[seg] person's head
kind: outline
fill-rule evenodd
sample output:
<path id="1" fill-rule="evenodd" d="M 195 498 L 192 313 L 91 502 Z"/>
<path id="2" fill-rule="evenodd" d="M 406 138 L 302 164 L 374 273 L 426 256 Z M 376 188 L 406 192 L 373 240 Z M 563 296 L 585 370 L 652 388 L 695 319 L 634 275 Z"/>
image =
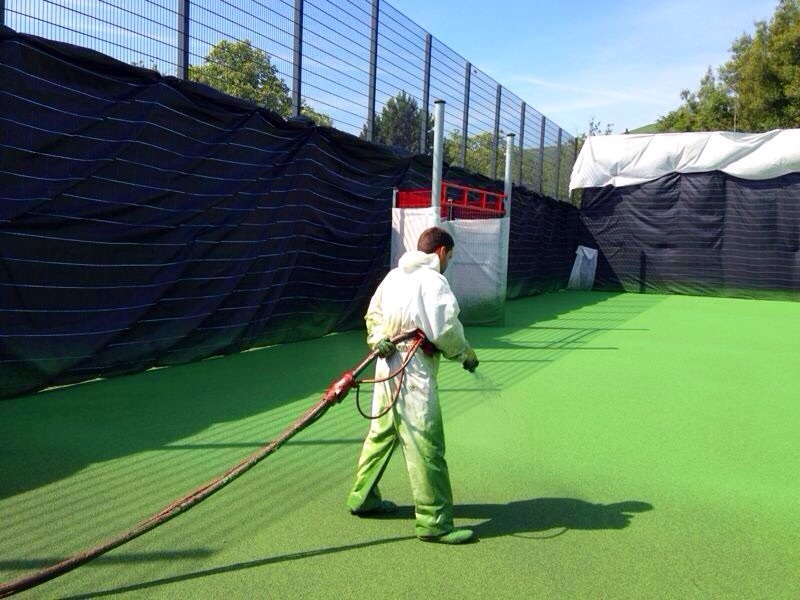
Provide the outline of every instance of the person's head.
<path id="1" fill-rule="evenodd" d="M 423 232 L 420 236 L 417 245 L 417 249 L 427 254 L 437 254 L 440 261 L 440 272 L 444 272 L 452 256 L 455 242 L 452 236 L 446 231 L 438 227 L 431 227 Z"/>

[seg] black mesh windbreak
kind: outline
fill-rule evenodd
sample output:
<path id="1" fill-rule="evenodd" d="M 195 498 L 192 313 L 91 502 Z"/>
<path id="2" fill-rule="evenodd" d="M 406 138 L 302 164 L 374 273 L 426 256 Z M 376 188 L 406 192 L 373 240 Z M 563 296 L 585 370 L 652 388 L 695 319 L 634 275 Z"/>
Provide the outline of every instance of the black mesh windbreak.
<path id="1" fill-rule="evenodd" d="M 757 181 L 740 179 L 718 172 L 696 174 L 670 174 L 657 180 L 633 186 L 585 189 L 583 193 L 581 216 L 585 230 L 583 244 L 600 249 L 594 289 L 757 298 L 800 299 L 800 173 L 769 180 Z"/>
<path id="2" fill-rule="evenodd" d="M 579 219 L 578 211 L 573 205 L 520 188 L 515 187 L 512 195 L 507 288 L 507 297 L 510 299 L 557 291 L 566 287 L 575 257 Z"/>
<path id="3" fill-rule="evenodd" d="M 335 130 L 294 125 L 274 114 L 206 88 L 133 67 L 88 50 L 2 30 L 0 41 L 0 142 L 3 146 L 0 167 L 0 397 L 52 385 L 188 361 L 258 345 L 301 339 L 361 325 L 363 312 L 388 260 L 392 190 L 403 179 L 409 161 Z"/>
<path id="4" fill-rule="evenodd" d="M 368 300 L 390 264 L 392 191 L 398 187 L 430 186 L 431 156 L 407 156 L 332 129 L 285 121 L 278 115 L 206 87 L 123 63 L 91 50 L 1 29 L 0 34 L 0 373 L 0 398 L 54 385 L 182 363 L 255 346 L 303 339 L 361 326 Z M 574 254 L 573 230 L 577 211 L 572 206 L 517 188 L 512 210 L 509 287 L 511 297 L 558 289 L 567 279 Z M 456 168 L 447 168 L 444 175 L 452 181 L 502 191 L 502 183 Z"/>

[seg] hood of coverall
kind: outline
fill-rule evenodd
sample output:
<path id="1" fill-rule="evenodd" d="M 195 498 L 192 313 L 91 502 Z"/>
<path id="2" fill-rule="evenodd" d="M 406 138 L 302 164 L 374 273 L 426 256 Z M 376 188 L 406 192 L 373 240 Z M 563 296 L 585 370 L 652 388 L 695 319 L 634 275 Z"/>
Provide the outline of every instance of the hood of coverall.
<path id="1" fill-rule="evenodd" d="M 438 255 L 434 253 L 429 254 L 416 250 L 412 250 L 403 254 L 398 261 L 398 265 L 404 272 L 409 273 L 414 271 L 422 267 L 428 267 L 440 273 L 440 261 Z"/>

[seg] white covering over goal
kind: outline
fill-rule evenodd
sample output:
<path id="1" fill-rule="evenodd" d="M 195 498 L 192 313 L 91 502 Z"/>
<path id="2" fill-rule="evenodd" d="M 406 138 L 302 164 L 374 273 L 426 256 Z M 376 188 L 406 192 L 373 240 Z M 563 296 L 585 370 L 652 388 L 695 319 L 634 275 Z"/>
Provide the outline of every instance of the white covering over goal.
<path id="1" fill-rule="evenodd" d="M 456 243 L 453 257 L 445 274 L 459 302 L 462 322 L 469 325 L 497 324 L 503 321 L 505 309 L 508 250 L 509 218 L 473 219 L 438 221 L 434 208 L 394 208 L 393 213 L 391 268 L 397 266 L 398 259 L 405 251 L 416 249 L 418 238 L 425 229 L 437 225 L 450 232 Z"/>

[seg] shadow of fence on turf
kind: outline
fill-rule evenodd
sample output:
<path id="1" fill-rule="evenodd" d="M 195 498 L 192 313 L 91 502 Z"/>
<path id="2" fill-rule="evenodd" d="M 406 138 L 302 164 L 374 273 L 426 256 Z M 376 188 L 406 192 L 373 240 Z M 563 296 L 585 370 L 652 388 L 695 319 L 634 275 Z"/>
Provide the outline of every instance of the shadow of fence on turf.
<path id="1" fill-rule="evenodd" d="M 190 364 L 66 387 L 0 402 L 0 438 L 4 441 L 0 458 L 0 500 L 67 478 L 88 466 L 149 451 L 177 453 L 216 448 L 229 451 L 217 465 L 209 461 L 197 485 L 269 441 L 319 399 L 331 380 L 361 359 L 366 351 L 362 332 L 350 332 L 311 341 L 286 344 Z M 140 460 L 126 469 L 142 469 L 140 483 L 145 485 L 156 461 L 163 461 L 164 457 Z M 338 409 L 333 419 L 326 416 L 324 423 L 355 415 Z M 203 432 L 226 423 L 224 430 L 207 437 Z M 323 424 L 314 428 L 322 432 L 330 427 Z"/>
<path id="2" fill-rule="evenodd" d="M 477 348 L 480 364 L 477 378 L 467 380 L 466 384 L 472 384 L 474 395 L 465 394 L 465 380 L 458 372 L 460 368 L 445 365 L 439 377 L 439 389 L 446 403 L 448 391 L 461 391 L 459 403 L 446 406 L 448 419 L 464 412 L 487 398 L 524 380 L 530 380 L 531 374 L 575 352 L 585 354 L 586 358 L 601 359 L 604 354 L 620 350 L 619 342 L 646 334 L 648 329 L 626 326 L 627 323 L 662 301 L 662 296 L 608 292 L 565 292 L 507 302 L 505 323 L 501 326 L 473 328 L 468 331 L 470 342 Z M 602 338 L 608 332 L 616 332 L 613 345 Z"/>
<path id="3" fill-rule="evenodd" d="M 64 596 L 62 600 L 85 600 L 107 596 L 115 596 L 123 593 L 143 590 L 184 581 L 262 567 L 283 562 L 322 556 L 330 554 L 361 549 L 416 539 L 412 536 L 398 537 L 357 543 L 336 547 L 323 548 L 264 558 L 251 561 L 236 563 L 180 575 L 172 576 L 106 590 L 98 590 L 90 593 L 68 596 Z"/>
<path id="4" fill-rule="evenodd" d="M 236 448 L 255 450 L 299 416 L 306 406 L 293 404 L 305 398 L 315 402 L 333 378 L 360 360 L 365 350 L 363 332 L 355 331 L 311 341 L 281 345 L 206 361 L 46 391 L 32 396 L 0 402 L 0 439 L 4 440 L 4 452 L 0 454 L 0 500 L 70 476 L 86 466 L 151 450 L 176 452 L 216 448 L 231 451 L 219 465 L 206 465 L 212 473 L 227 467 L 243 455 Z M 591 343 L 604 332 L 611 330 L 642 334 L 642 330 L 623 328 L 624 323 L 660 301 L 658 296 L 593 292 L 589 293 L 566 292 L 508 302 L 505 326 L 469 329 L 469 338 L 480 354 L 479 380 L 465 375 L 458 364 L 444 367 L 438 384 L 446 403 L 449 391 L 461 391 L 458 406 L 448 406 L 448 418 L 471 408 L 469 391 L 474 391 L 474 403 L 517 382 L 571 352 L 603 353 L 616 350 L 606 344 Z M 349 409 L 333 411 L 314 430 L 323 441 L 327 437 L 341 439 L 337 426 L 355 421 Z M 231 422 L 238 430 L 225 433 L 225 439 L 186 439 L 219 424 Z M 141 464 L 143 479 L 153 465 L 143 460 Z M 258 414 L 258 421 L 235 423 Z M 360 435 L 360 423 L 347 431 Z"/>

